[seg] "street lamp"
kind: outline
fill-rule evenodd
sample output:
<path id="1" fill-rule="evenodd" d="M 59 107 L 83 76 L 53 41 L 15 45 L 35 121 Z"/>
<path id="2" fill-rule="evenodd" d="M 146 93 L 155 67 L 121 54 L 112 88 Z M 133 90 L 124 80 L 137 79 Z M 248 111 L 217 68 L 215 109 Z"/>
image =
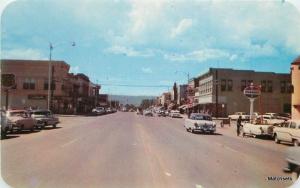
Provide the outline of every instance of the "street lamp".
<path id="1" fill-rule="evenodd" d="M 50 110 L 51 96 L 51 89 L 52 81 L 51 83 L 52 68 L 51 63 L 52 65 L 51 61 L 52 63 L 52 52 L 54 48 L 53 44 L 50 41 L 49 43 L 49 56 L 48 71 L 48 101 L 47 106 L 48 110 Z M 76 45 L 75 42 L 71 42 L 71 46 L 75 47 L 74 46 Z M 55 47 L 56 47 L 60 45 L 56 45 Z M 64 43 L 59 43 L 62 44 Z"/>

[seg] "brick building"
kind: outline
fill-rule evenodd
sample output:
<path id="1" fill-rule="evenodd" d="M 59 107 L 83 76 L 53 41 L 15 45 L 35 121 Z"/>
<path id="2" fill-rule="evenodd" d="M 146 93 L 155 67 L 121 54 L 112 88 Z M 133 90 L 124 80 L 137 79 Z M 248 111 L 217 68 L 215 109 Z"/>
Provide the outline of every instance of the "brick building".
<path id="1" fill-rule="evenodd" d="M 14 108 L 18 109 L 22 108 L 36 108 L 45 109 L 47 108 L 48 88 L 48 79 L 49 61 L 33 60 L 1 60 L 1 74 L 11 74 L 15 75 L 15 87 L 9 89 L 8 108 Z M 68 113 L 85 112 L 90 109 L 95 102 L 91 103 L 91 97 L 96 97 L 92 95 L 98 95 L 100 87 L 99 85 L 92 85 L 87 76 L 80 74 L 76 75 L 69 73 L 70 66 L 65 61 L 51 61 L 52 69 L 51 94 L 51 109 L 56 113 Z M 1 108 L 5 107 L 6 97 L 4 92 L 1 92 Z M 94 94 L 90 93 L 91 87 L 95 90 Z"/>

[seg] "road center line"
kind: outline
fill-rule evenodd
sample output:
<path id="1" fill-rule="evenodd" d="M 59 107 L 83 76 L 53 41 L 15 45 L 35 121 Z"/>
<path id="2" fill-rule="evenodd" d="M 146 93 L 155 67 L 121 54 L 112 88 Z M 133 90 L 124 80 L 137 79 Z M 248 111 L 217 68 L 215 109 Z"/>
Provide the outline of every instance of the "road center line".
<path id="1" fill-rule="evenodd" d="M 77 138 L 75 139 L 74 139 L 62 145 L 61 146 L 61 147 L 65 147 L 77 141 L 79 139 Z"/>

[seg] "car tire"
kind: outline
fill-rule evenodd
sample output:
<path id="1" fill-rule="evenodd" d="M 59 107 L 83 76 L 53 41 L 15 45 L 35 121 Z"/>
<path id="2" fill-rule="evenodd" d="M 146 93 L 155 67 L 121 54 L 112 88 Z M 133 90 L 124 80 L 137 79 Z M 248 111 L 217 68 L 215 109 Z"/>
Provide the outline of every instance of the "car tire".
<path id="1" fill-rule="evenodd" d="M 24 128 L 24 125 L 21 125 L 18 131 L 18 133 L 22 132 Z"/>
<path id="2" fill-rule="evenodd" d="M 293 140 L 293 145 L 296 147 L 300 146 L 299 145 L 299 141 L 296 139 Z"/>
<path id="3" fill-rule="evenodd" d="M 274 137 L 275 143 L 279 144 L 280 142 L 280 141 L 277 136 L 276 134 Z"/>
<path id="4" fill-rule="evenodd" d="M 57 126 L 57 124 L 53 124 L 53 128 L 56 128 Z"/>

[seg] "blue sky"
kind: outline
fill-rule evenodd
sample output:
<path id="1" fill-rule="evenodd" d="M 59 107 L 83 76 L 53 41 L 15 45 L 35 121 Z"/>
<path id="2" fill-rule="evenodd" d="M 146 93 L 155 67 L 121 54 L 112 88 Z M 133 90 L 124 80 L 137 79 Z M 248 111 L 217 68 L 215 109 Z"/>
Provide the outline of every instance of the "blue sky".
<path id="1" fill-rule="evenodd" d="M 91 80 L 100 84 L 125 85 L 172 85 L 175 81 L 180 84 L 186 82 L 187 78 L 186 73 L 190 73 L 191 77 L 196 76 L 206 71 L 211 67 L 242 69 L 251 69 L 259 71 L 268 71 L 288 73 L 291 61 L 300 54 L 300 12 L 291 4 L 280 0 L 268 1 L 229 1 L 213 0 L 207 1 L 199 0 L 195 1 L 171 0 L 102 0 L 98 1 L 94 0 L 17 0 L 6 7 L 1 18 L 1 58 L 20 59 L 48 59 L 49 53 L 49 42 L 54 43 L 53 59 L 65 61 L 71 65 L 71 71 L 76 73 L 81 72 L 89 76 Z M 139 95 L 158 95 L 169 88 L 131 87 L 122 87 L 103 85 L 101 93 Z M 72 41 L 76 41 L 76 47 L 71 46 Z"/>

